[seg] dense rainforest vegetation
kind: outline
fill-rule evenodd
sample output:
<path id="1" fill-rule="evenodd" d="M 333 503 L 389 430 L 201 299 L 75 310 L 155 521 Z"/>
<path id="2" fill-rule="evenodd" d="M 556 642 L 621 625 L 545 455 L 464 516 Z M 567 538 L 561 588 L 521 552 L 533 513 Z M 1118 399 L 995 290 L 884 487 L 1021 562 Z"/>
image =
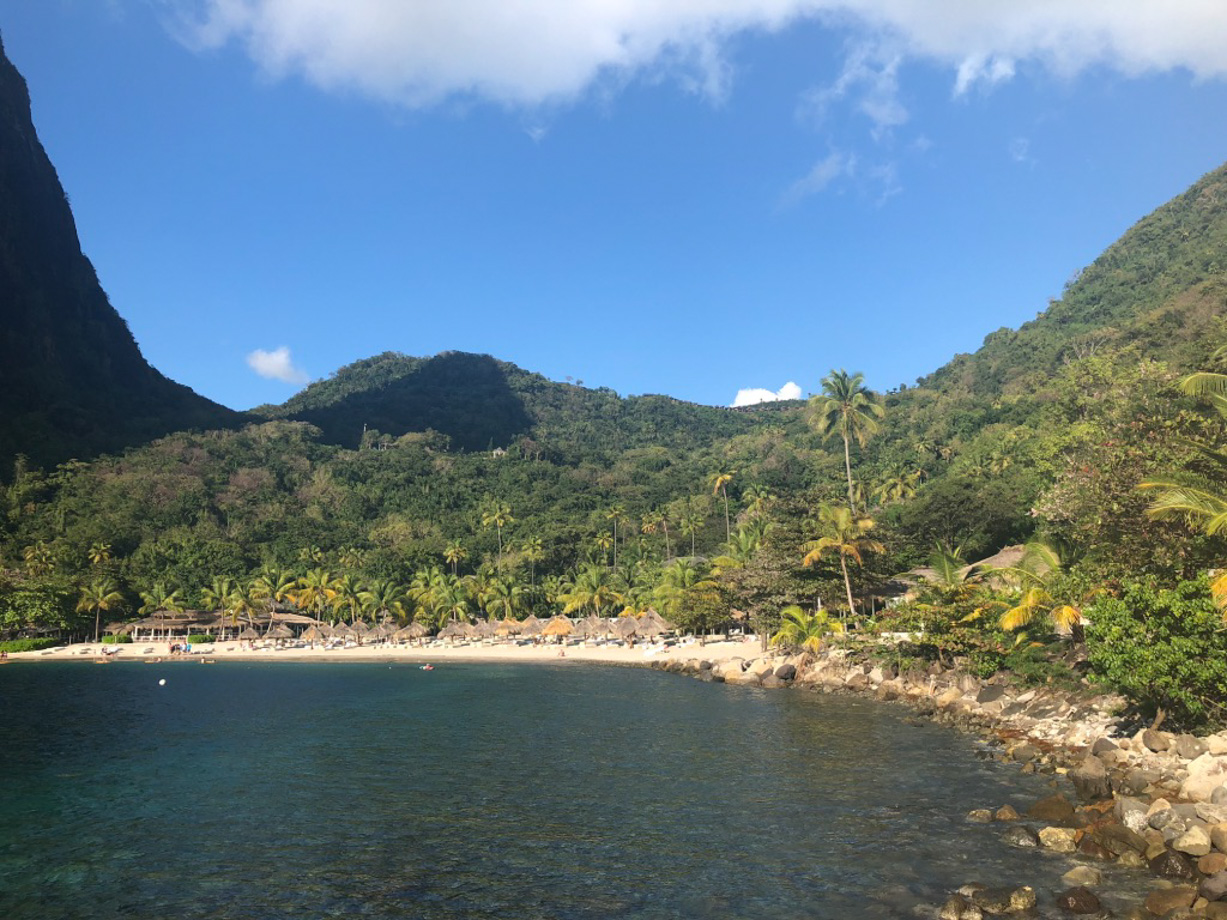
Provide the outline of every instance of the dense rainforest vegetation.
<path id="1" fill-rule="evenodd" d="M 57 629 L 90 636 L 105 622 L 179 607 L 221 611 L 236 617 L 280 601 L 323 616 L 416 619 L 436 626 L 457 617 L 656 610 L 689 629 L 714 629 L 747 615 L 760 633 L 801 648 L 847 628 L 911 634 L 888 652 L 902 662 L 955 662 L 985 675 L 1005 667 L 1030 680 L 1102 680 L 1125 691 L 1140 711 L 1190 725 L 1223 721 L 1226 579 L 1218 578 L 1227 523 L 1221 343 L 1227 342 L 1227 168 L 1217 170 L 1131 229 L 1029 324 L 992 333 L 975 354 L 959 356 L 917 384 L 880 394 L 856 372 L 815 367 L 809 400 L 732 410 L 554 382 L 488 356 L 454 353 L 419 359 L 390 352 L 345 367 L 284 403 L 239 416 L 203 401 L 148 369 L 80 254 L 66 203 L 45 155 L 27 146 L 25 166 L 4 152 L 0 174 L 4 274 L 15 308 L 0 332 L 5 356 L 40 342 L 57 356 L 5 361 L 0 452 L 0 630 L 7 637 Z M 24 83 L 4 60 L 0 131 L 29 125 Z M 95 351 L 78 381 L 65 376 L 86 344 Z M 990 568 L 968 564 L 1020 544 Z"/>

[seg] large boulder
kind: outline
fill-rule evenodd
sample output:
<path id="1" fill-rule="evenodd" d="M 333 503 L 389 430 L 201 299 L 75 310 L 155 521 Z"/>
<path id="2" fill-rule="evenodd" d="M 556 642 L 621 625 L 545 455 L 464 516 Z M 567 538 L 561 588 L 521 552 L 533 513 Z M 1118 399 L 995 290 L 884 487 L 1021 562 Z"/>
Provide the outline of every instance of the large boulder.
<path id="1" fill-rule="evenodd" d="M 1190 880 L 1196 878 L 1196 871 L 1194 866 L 1187 856 L 1171 850 L 1167 850 L 1149 861 L 1150 872 L 1161 878 L 1172 879 L 1186 879 Z"/>
<path id="2" fill-rule="evenodd" d="M 1147 729 L 1142 732 L 1141 741 L 1144 747 L 1152 752 L 1158 753 L 1168 750 L 1171 746 L 1170 736 L 1165 733 L 1151 729 Z"/>
<path id="3" fill-rule="evenodd" d="M 1098 757 L 1088 754 L 1080 764 L 1069 772 L 1069 777 L 1075 788 L 1079 797 L 1084 801 L 1094 801 L 1109 797 L 1111 792 L 1107 771 L 1103 763 Z"/>
<path id="4" fill-rule="evenodd" d="M 1181 734 L 1175 740 L 1175 748 L 1178 755 L 1185 760 L 1191 760 L 1195 759 L 1208 751 L 1208 746 L 1205 742 L 1190 734 Z"/>
<path id="5" fill-rule="evenodd" d="M 1028 816 L 1052 825 L 1073 826 L 1074 818 L 1074 807 L 1063 795 L 1056 794 L 1037 801 L 1028 811 Z"/>
<path id="6" fill-rule="evenodd" d="M 797 669 L 795 665 L 790 663 L 786 663 L 776 668 L 775 673 L 776 677 L 783 681 L 790 681 L 796 678 L 797 673 Z"/>
<path id="7" fill-rule="evenodd" d="M 1143 833 L 1148 826 L 1147 807 L 1141 800 L 1127 796 L 1121 795 L 1116 798 L 1114 805 L 1114 812 L 1119 821 L 1135 833 Z"/>
<path id="8" fill-rule="evenodd" d="M 1208 751 L 1188 763 L 1188 775 L 1181 787 L 1180 792 L 1183 798 L 1196 801 L 1209 801 L 1217 788 L 1227 782 L 1227 756 L 1215 756 Z"/>
<path id="9" fill-rule="evenodd" d="M 1168 889 L 1160 889 L 1150 892 L 1145 901 L 1145 907 L 1153 916 L 1161 917 L 1174 910 L 1187 908 L 1191 907 L 1197 896 L 1197 889 L 1190 887 L 1175 887 Z"/>
<path id="10" fill-rule="evenodd" d="M 1063 853 L 1074 853 L 1077 848 L 1077 832 L 1069 828 L 1050 826 L 1041 829 L 1038 833 L 1039 840 L 1042 847 Z"/>
<path id="11" fill-rule="evenodd" d="M 1195 826 L 1190 828 L 1173 841 L 1172 848 L 1178 852 L 1195 857 L 1205 856 L 1210 852 L 1212 844 L 1209 834 L 1200 827 Z"/>
<path id="12" fill-rule="evenodd" d="M 1056 903 L 1059 908 L 1067 912 L 1077 914 L 1091 914 L 1099 912 L 1102 908 L 1099 898 L 1092 892 L 1084 887 L 1078 886 L 1057 894 Z"/>

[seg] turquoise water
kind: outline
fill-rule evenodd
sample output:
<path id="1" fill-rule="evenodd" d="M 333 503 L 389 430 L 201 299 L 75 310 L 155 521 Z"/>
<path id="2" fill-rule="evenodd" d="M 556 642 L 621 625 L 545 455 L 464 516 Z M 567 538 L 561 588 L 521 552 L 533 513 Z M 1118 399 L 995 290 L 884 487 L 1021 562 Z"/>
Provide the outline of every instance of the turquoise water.
<path id="1" fill-rule="evenodd" d="M 1012 802 L 1021 809 L 1049 788 L 978 756 L 972 742 L 934 724 L 908 724 L 905 710 L 862 700 L 729 688 L 644 670 L 574 666 L 446 665 L 427 673 L 407 664 L 185 664 L 11 664 L 0 671 L 0 918 L 248 918 L 317 917 L 434 918 L 904 918 L 968 881 L 1056 884 L 1067 858 L 1007 848 L 996 839 L 1003 828 L 965 823 L 968 808 Z"/>

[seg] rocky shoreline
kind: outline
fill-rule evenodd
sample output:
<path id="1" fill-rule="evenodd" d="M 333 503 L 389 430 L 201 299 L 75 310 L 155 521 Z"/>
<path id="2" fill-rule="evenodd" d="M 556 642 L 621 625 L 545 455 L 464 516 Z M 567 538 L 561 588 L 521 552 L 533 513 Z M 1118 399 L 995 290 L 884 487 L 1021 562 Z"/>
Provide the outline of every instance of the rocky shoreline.
<path id="1" fill-rule="evenodd" d="M 1150 889 L 1142 901 L 1119 908 L 1116 915 L 1135 920 L 1198 918 L 1227 919 L 1227 732 L 1201 738 L 1131 725 L 1123 716 L 1125 701 L 1117 696 L 1095 696 L 1048 688 L 1017 688 L 1001 675 L 985 681 L 953 669 L 903 671 L 863 660 L 841 648 L 827 647 L 819 654 L 772 654 L 714 662 L 696 658 L 653 662 L 654 668 L 707 681 L 771 689 L 780 688 L 863 695 L 911 706 L 918 713 L 991 741 L 996 759 L 1017 763 L 1022 771 L 1067 778 L 1067 790 L 1037 801 L 1023 816 L 1011 808 L 972 807 L 968 821 L 1001 823 L 1004 839 L 1016 847 L 1041 847 L 1080 860 L 1065 876 L 1066 890 L 1038 893 L 1029 886 L 1005 888 L 968 884 L 935 907 L 941 920 L 980 920 L 983 916 L 1113 916 L 1101 900 L 1103 877 L 1096 863 L 1111 864 L 1147 873 Z"/>

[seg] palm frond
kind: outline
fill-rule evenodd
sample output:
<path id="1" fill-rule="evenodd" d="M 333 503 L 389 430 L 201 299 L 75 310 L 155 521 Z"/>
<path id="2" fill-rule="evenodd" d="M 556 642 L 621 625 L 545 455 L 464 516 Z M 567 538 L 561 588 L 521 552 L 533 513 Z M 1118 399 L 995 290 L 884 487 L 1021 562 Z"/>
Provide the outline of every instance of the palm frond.
<path id="1" fill-rule="evenodd" d="M 1205 396 L 1227 394 L 1227 375 L 1211 372 L 1196 372 L 1180 380 L 1179 389 L 1184 393 L 1190 395 Z"/>

